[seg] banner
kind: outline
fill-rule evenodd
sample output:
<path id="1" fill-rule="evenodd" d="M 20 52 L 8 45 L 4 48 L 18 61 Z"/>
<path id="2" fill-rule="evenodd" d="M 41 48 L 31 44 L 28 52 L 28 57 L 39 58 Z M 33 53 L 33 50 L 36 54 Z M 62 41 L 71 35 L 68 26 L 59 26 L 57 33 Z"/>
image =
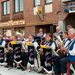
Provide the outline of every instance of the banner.
<path id="1" fill-rule="evenodd" d="M 28 58 L 29 56 L 28 61 L 30 66 L 33 67 L 34 65 L 34 46 L 28 46 Z"/>
<path id="2" fill-rule="evenodd" d="M 14 43 L 13 48 L 14 60 L 16 63 L 21 63 L 22 62 L 21 55 L 21 44 L 15 44 Z"/>
<path id="3" fill-rule="evenodd" d="M 48 73 L 52 73 L 52 63 L 51 62 L 52 50 L 51 48 L 47 49 L 44 48 L 43 50 L 44 54 L 44 70 Z"/>
<path id="4" fill-rule="evenodd" d="M 4 48 L 2 47 L 0 47 L 0 63 L 4 63 Z"/>
<path id="5" fill-rule="evenodd" d="M 36 6 L 36 12 L 42 21 L 44 20 L 43 15 L 43 7 L 41 6 Z"/>
<path id="6" fill-rule="evenodd" d="M 8 48 L 8 43 L 11 41 L 7 40 L 6 39 L 6 43 L 5 48 Z"/>
<path id="7" fill-rule="evenodd" d="M 37 36 L 36 36 L 35 38 L 34 36 L 34 41 L 36 41 L 40 46 L 41 38 Z"/>

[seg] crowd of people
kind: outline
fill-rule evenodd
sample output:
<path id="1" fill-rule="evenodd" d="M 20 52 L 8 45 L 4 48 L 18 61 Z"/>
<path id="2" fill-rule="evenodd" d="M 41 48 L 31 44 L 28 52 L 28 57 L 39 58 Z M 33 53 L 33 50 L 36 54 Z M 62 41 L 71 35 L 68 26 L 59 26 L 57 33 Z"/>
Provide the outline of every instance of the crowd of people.
<path id="1" fill-rule="evenodd" d="M 56 31 L 55 34 L 48 33 L 44 33 L 42 28 L 39 29 L 39 33 L 37 33 L 37 37 L 45 37 L 45 41 L 41 44 L 49 46 L 51 46 L 56 52 L 59 48 L 61 52 L 62 50 L 63 52 L 63 56 L 62 54 L 58 56 L 54 55 L 52 55 L 52 59 L 56 58 L 56 60 L 54 64 L 55 65 L 54 72 L 55 70 L 55 75 L 61 75 L 61 67 L 64 71 L 64 73 L 67 73 L 67 63 L 70 62 L 75 62 L 75 29 L 71 27 L 73 26 L 69 25 L 67 27 L 67 31 L 62 32 L 59 26 L 56 27 Z M 42 70 L 37 73 L 44 73 L 44 74 L 46 73 L 44 69 L 44 57 L 43 48 L 42 49 L 36 40 L 35 42 L 34 35 L 29 35 L 27 39 L 26 40 L 22 34 L 17 36 L 18 35 L 14 35 L 10 38 L 11 37 L 6 37 L 5 33 L 4 36 L 0 35 L 0 45 L 4 47 L 6 47 L 6 43 L 8 44 L 7 47 L 8 52 L 7 52 L 6 56 L 7 60 L 6 59 L 7 65 L 5 67 L 9 68 L 10 67 L 8 66 L 13 67 L 13 58 L 11 58 L 13 55 L 13 43 L 10 41 L 22 41 L 25 47 L 25 49 L 22 53 L 21 51 L 22 61 L 22 66 L 18 65 L 20 66 L 16 69 L 22 69 L 22 71 L 25 71 L 27 69 L 28 59 L 28 46 L 24 43 L 28 41 L 28 42 L 32 42 L 37 50 L 41 51 L 43 54 L 41 55 L 40 56 L 40 61 L 42 68 Z M 72 75 L 74 73 L 70 68 L 70 75 Z M 34 57 L 38 56 L 37 55 L 36 51 L 35 53 L 34 51 Z M 7 40 L 9 40 L 9 43 L 7 43 Z M 32 69 L 32 68 L 33 67 L 29 68 Z M 63 46 L 62 44 L 63 42 Z"/>

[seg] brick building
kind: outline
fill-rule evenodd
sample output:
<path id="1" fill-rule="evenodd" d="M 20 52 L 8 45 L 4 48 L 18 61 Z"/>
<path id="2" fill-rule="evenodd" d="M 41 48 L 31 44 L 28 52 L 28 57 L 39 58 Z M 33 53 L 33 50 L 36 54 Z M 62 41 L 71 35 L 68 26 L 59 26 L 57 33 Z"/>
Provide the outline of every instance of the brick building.
<path id="1" fill-rule="evenodd" d="M 34 35 L 38 33 L 39 28 L 43 28 L 44 32 L 48 33 L 46 32 L 48 32 L 52 33 L 56 31 L 55 28 L 58 24 L 60 26 L 62 31 L 66 30 L 65 29 L 66 22 L 68 24 L 70 23 L 68 22 L 72 23 L 69 20 L 70 18 L 68 19 L 66 18 L 72 16 L 70 15 L 68 16 L 69 13 L 65 13 L 64 11 L 64 7 L 65 3 L 64 3 L 60 0 L 0 0 L 0 34 L 3 34 L 7 32 L 7 34 L 13 35 L 16 31 L 19 31 L 25 33 L 25 37 L 26 37 L 30 34 L 33 34 Z M 37 5 L 41 7 L 43 7 L 43 15 L 42 13 L 44 20 L 41 20 L 37 14 L 36 11 L 36 7 Z M 6 31 L 9 30 L 8 32 Z M 73 19 L 74 22 L 73 23 L 75 22 Z"/>
<path id="2" fill-rule="evenodd" d="M 71 24 L 74 29 L 75 27 L 75 23 L 74 19 L 75 15 L 75 11 L 74 7 L 75 9 L 75 0 L 59 0 L 59 4 L 58 7 L 59 5 L 58 10 L 60 11 L 58 15 L 58 24 L 61 28 L 63 30 L 66 30 L 66 26 L 70 24 L 70 26 Z M 74 9 L 74 10 L 69 10 L 72 9 Z M 70 7 L 71 7 L 72 8 L 70 8 Z M 64 28 L 65 29 L 63 29 L 63 28 Z"/>

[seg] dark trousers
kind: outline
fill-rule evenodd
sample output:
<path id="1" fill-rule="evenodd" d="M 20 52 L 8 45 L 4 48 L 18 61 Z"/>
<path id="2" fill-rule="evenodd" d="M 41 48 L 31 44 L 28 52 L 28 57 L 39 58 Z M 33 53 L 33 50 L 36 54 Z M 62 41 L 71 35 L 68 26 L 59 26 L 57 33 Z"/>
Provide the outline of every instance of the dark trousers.
<path id="1" fill-rule="evenodd" d="M 40 55 L 41 66 L 44 66 L 44 54 L 42 55 Z"/>
<path id="2" fill-rule="evenodd" d="M 23 52 L 21 53 L 22 59 L 22 65 L 25 67 L 27 67 L 28 59 L 28 53 Z"/>
<path id="3" fill-rule="evenodd" d="M 64 72 L 67 72 L 67 63 L 71 62 L 70 61 L 68 57 L 66 57 L 61 59 L 60 58 L 60 62 L 62 69 L 63 67 Z M 71 70 L 70 69 L 70 71 L 71 71 Z"/>
<path id="4" fill-rule="evenodd" d="M 7 55 L 7 64 L 13 66 L 13 52 L 11 51 L 12 52 L 8 52 Z"/>
<path id="5" fill-rule="evenodd" d="M 67 63 L 70 62 L 67 56 L 68 55 L 60 55 L 62 56 L 58 56 L 56 59 L 56 68 L 57 72 L 61 73 L 61 66 L 63 68 L 64 72 L 67 72 Z"/>

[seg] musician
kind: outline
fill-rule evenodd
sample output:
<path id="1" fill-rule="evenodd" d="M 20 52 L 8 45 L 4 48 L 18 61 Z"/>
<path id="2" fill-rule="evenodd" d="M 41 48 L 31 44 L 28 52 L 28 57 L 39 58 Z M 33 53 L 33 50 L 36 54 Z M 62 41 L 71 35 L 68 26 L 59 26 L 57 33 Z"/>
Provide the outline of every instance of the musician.
<path id="1" fill-rule="evenodd" d="M 3 36 L 3 38 L 5 41 L 9 39 L 8 38 L 5 33 Z"/>
<path id="2" fill-rule="evenodd" d="M 18 41 L 22 41 L 24 45 L 25 43 L 25 39 L 23 35 L 21 35 L 23 34 L 19 35 L 19 37 Z"/>
<path id="3" fill-rule="evenodd" d="M 23 35 L 22 34 L 18 36 L 20 37 L 20 41 L 22 41 L 25 46 L 25 48 L 27 49 L 21 52 L 21 57 L 22 57 L 22 63 L 21 63 L 23 67 L 19 66 L 17 69 L 22 69 L 22 71 L 25 71 L 27 69 L 27 63 L 28 63 L 28 50 L 27 50 L 28 49 L 27 46 L 25 45 L 25 43 L 26 42 Z M 23 67 L 24 67 L 24 68 Z"/>
<path id="4" fill-rule="evenodd" d="M 66 56 L 61 56 L 63 57 L 59 56 L 60 57 L 56 59 L 59 59 L 59 63 L 58 61 L 57 63 L 58 60 L 56 60 L 56 63 L 60 65 L 61 66 L 56 66 L 56 69 L 59 71 L 55 74 L 57 75 L 61 75 L 60 68 L 62 67 L 65 73 L 67 72 L 67 63 L 71 62 L 75 62 L 75 30 L 74 29 L 70 29 L 68 32 L 68 35 L 71 40 L 67 46 L 68 47 L 63 46 L 62 45 L 61 50 L 65 51 L 67 54 Z M 73 73 L 73 72 L 70 68 L 70 75 L 74 74 Z"/>
<path id="5" fill-rule="evenodd" d="M 61 31 L 59 26 L 57 26 L 56 28 L 56 32 L 52 35 L 54 36 L 53 41 L 55 41 L 58 48 L 59 48 L 59 47 L 62 43 L 63 37 L 62 36 L 63 32 Z"/>
<path id="6" fill-rule="evenodd" d="M 8 44 L 8 48 L 7 59 L 7 65 L 5 67 L 9 68 L 7 67 L 11 66 L 9 67 L 13 67 L 13 44 L 17 44 L 17 36 L 13 35 L 12 37 L 12 41 Z"/>
<path id="7" fill-rule="evenodd" d="M 67 30 L 73 29 L 72 28 L 72 26 L 71 25 L 67 25 Z"/>
<path id="8" fill-rule="evenodd" d="M 57 26 L 56 29 L 56 33 L 60 33 L 61 36 L 63 34 L 62 31 L 61 31 L 59 26 Z"/>
<path id="9" fill-rule="evenodd" d="M 24 66 L 24 68 L 20 67 L 18 69 L 22 69 L 22 71 L 25 71 L 27 69 L 27 63 L 28 63 L 28 46 L 26 44 L 25 47 L 26 49 L 25 52 L 22 53 L 22 59 L 23 59 L 22 65 Z M 27 42 L 33 43 L 36 49 L 38 47 L 38 43 L 34 41 L 34 36 L 33 35 L 30 35 L 28 36 L 28 41 Z M 36 53 L 34 53 L 34 57 L 36 57 L 37 55 Z M 32 67 L 31 68 L 32 69 Z M 26 68 L 24 69 L 24 68 Z"/>
<path id="10" fill-rule="evenodd" d="M 44 37 L 46 36 L 46 33 L 44 33 L 42 28 L 40 28 L 39 31 L 39 33 L 37 33 L 37 36 Z"/>
<path id="11" fill-rule="evenodd" d="M 0 45 L 4 47 L 5 47 L 6 42 L 3 40 L 3 37 L 0 33 Z"/>
<path id="12" fill-rule="evenodd" d="M 60 62 L 59 62 L 61 58 L 67 57 L 66 53 L 64 51 L 64 55 L 62 55 L 58 57 L 57 56 L 56 63 L 56 68 L 57 72 L 59 72 L 61 68 L 60 66 Z M 64 40 L 63 43 L 64 47 L 66 47 L 70 41 L 68 38 L 68 32 L 66 30 L 64 33 L 63 31 L 63 36 Z M 57 74 L 57 73 L 56 72 L 56 74 Z"/>
<path id="13" fill-rule="evenodd" d="M 42 44 L 49 46 L 51 46 L 55 51 L 56 46 L 54 42 L 52 40 L 52 35 L 49 33 L 47 33 L 45 39 L 46 37 L 46 41 Z M 38 72 L 40 73 L 44 73 L 45 72 L 44 69 L 44 54 L 42 55 L 40 55 L 40 57 L 42 69 L 42 70 Z M 43 52 L 43 49 L 42 48 L 39 50 Z"/>
<path id="14" fill-rule="evenodd" d="M 29 35 L 29 37 L 28 38 L 30 43 L 33 43 L 34 47 L 38 50 L 38 46 L 39 46 L 37 42 L 35 41 L 34 40 L 34 36 L 33 35 Z M 34 54 L 34 57 L 38 56 L 37 55 L 36 51 Z M 29 68 L 32 69 L 32 68 L 33 67 Z"/>

